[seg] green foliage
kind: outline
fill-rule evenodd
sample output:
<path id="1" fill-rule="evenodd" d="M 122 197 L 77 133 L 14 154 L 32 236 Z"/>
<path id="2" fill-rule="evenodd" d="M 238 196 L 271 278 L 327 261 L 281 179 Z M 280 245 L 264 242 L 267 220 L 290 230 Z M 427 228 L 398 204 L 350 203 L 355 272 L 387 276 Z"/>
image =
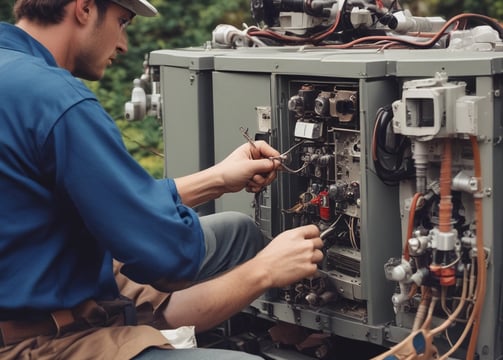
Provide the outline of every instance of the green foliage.
<path id="1" fill-rule="evenodd" d="M 157 119 L 150 117 L 146 117 L 141 123 L 135 122 L 129 122 L 125 120 L 115 120 L 122 134 L 127 148 L 134 158 L 154 177 L 159 178 L 163 177 L 163 151 L 162 130 Z"/>
<path id="2" fill-rule="evenodd" d="M 493 17 L 501 21 L 503 18 L 503 0 L 401 0 L 399 3 L 410 9 L 415 16 L 441 16 L 448 19 L 461 13 L 474 13 L 486 15 Z"/>
<path id="3" fill-rule="evenodd" d="M 0 21 L 4 21 L 6 22 L 13 23 L 14 22 L 14 18 L 12 13 L 12 9 L 14 2 L 14 0 L 0 0 Z"/>
<path id="4" fill-rule="evenodd" d="M 441 1 L 437 0 L 437 11 L 440 13 L 445 14 L 447 18 L 454 16 L 460 13 L 459 8 L 464 10 L 460 12 L 475 13 L 487 15 L 494 16 L 497 14 L 493 13 L 492 0 L 455 0 Z"/>

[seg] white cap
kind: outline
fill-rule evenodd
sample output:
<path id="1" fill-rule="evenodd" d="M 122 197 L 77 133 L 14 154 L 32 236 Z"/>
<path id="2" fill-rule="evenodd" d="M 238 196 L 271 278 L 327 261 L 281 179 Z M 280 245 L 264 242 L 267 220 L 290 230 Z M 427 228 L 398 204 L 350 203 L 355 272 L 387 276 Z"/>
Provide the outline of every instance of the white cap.
<path id="1" fill-rule="evenodd" d="M 158 12 L 156 8 L 146 0 L 111 0 L 121 6 L 131 11 L 135 14 L 141 16 L 150 17 L 155 16 Z"/>

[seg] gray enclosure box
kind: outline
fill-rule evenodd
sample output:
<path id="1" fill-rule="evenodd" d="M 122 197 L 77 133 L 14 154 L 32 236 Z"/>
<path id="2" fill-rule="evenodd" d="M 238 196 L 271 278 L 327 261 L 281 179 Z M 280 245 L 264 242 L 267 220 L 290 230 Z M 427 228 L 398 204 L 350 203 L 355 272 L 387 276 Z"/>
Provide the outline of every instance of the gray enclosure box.
<path id="1" fill-rule="evenodd" d="M 434 149 L 448 136 L 433 135 L 431 139 L 419 136 L 421 126 L 412 124 L 412 104 L 420 103 L 424 121 L 430 103 L 405 91 L 410 81 L 433 78 L 444 73 L 448 81 L 438 90 L 431 86 L 413 88 L 410 93 L 431 93 L 432 99 L 448 99 L 450 85 L 464 83 L 466 97 L 455 98 L 457 133 L 452 137 L 454 153 L 453 172 L 464 170 L 473 175 L 473 160 L 465 132 L 471 132 L 478 140 L 482 160 L 483 224 L 476 225 L 484 234 L 484 245 L 488 253 L 486 289 L 477 352 L 481 360 L 499 359 L 502 355 L 501 281 L 503 213 L 503 194 L 496 179 L 502 178 L 502 94 L 503 54 L 496 52 L 459 52 L 447 50 L 334 50 L 294 47 L 268 47 L 230 50 L 185 49 L 153 51 L 149 63 L 160 68 L 163 124 L 167 175 L 171 177 L 183 175 L 205 168 L 223 159 L 245 141 L 239 127 L 246 128 L 253 139 L 267 141 L 282 152 L 300 144 L 289 166 L 293 169 L 307 168 L 297 173 L 282 172 L 270 187 L 256 196 L 245 192 L 224 195 L 201 212 L 207 213 L 231 210 L 240 211 L 254 217 L 266 236 L 271 238 L 286 229 L 307 223 L 315 223 L 323 229 L 337 222 L 338 233 L 326 247 L 327 261 L 320 270 L 328 299 L 314 293 L 313 278 L 294 289 L 278 289 L 259 298 L 246 310 L 258 316 L 300 325 L 310 329 L 385 346 L 396 344 L 410 334 L 415 315 L 414 302 L 394 306 L 391 299 L 397 291 L 397 283 L 386 278 L 384 268 L 389 259 L 401 257 L 409 212 L 409 201 L 413 194 L 414 180 L 404 178 L 391 185 L 379 177 L 374 162 L 374 133 L 378 110 L 402 100 L 406 107 L 404 123 L 393 125 L 415 144 L 429 144 L 426 184 L 439 176 L 442 152 Z M 475 217 L 471 197 L 459 192 L 459 211 L 467 225 Z M 436 206 L 432 204 L 432 211 L 421 215 L 432 228 L 436 224 Z M 434 324 L 440 323 L 448 316 L 436 310 Z M 446 106 L 440 126 L 444 127 L 451 113 Z M 439 349 L 447 348 L 445 337 L 438 338 Z M 308 105 L 310 95 L 316 96 L 314 109 Z M 451 334 L 457 334 L 462 325 L 457 323 Z M 463 347 L 455 356 L 463 358 Z"/>

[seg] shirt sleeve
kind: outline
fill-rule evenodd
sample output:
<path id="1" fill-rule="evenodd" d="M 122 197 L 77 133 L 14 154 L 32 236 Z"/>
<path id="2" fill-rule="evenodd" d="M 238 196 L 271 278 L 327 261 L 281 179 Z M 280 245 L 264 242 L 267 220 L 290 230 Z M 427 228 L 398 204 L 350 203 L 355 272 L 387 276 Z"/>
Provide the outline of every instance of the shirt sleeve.
<path id="1" fill-rule="evenodd" d="M 204 239 L 197 214 L 182 203 L 173 179 L 154 179 L 129 154 L 115 123 L 95 100 L 85 100 L 73 106 L 59 119 L 48 136 L 44 146 L 46 159 L 54 159 L 52 164 L 57 191 L 75 207 L 85 226 L 103 247 L 111 253 L 113 257 L 124 264 L 121 272 L 138 283 L 151 283 L 162 278 L 174 280 L 190 280 L 196 275 L 204 254 Z"/>

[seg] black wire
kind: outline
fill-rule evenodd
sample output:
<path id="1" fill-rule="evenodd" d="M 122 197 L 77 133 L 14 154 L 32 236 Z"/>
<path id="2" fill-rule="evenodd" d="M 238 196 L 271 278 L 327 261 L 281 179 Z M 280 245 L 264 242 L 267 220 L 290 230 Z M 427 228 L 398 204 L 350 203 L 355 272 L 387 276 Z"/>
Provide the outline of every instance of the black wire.
<path id="1" fill-rule="evenodd" d="M 393 117 L 392 107 L 388 105 L 379 109 L 376 116 L 376 122 L 372 139 L 376 142 L 372 145 L 375 150 L 375 157 L 373 160 L 377 176 L 387 185 L 397 185 L 399 181 L 414 177 L 414 169 L 412 157 L 410 151 L 410 139 L 400 134 L 394 134 L 391 129 Z M 389 141 L 390 135 L 393 141 Z"/>

